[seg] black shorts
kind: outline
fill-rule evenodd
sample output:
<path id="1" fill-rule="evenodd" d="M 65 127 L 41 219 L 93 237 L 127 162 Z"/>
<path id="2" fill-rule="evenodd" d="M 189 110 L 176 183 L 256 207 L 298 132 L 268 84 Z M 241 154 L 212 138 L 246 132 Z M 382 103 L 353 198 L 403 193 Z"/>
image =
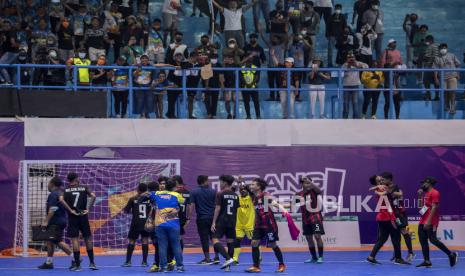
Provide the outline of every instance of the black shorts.
<path id="1" fill-rule="evenodd" d="M 252 240 L 261 240 L 265 237 L 268 243 L 279 241 L 279 239 L 278 232 L 271 229 L 257 228 L 253 229 Z"/>
<path id="2" fill-rule="evenodd" d="M 56 238 L 53 240 L 52 241 L 57 243 L 63 241 L 64 234 L 64 230 L 66 227 L 66 225 L 56 225 L 52 224 L 47 226 L 47 231 L 53 231 L 54 234 L 52 235 Z"/>
<path id="3" fill-rule="evenodd" d="M 198 219 L 196 220 L 197 228 L 198 233 L 201 238 L 207 239 L 207 236 L 210 240 L 213 236 L 213 234 L 211 231 L 211 227 L 213 219 L 211 218 L 207 218 L 205 219 Z"/>
<path id="4" fill-rule="evenodd" d="M 306 223 L 302 223 L 303 234 L 304 236 L 317 234 L 324 235 L 325 233 L 323 225 L 324 224 L 320 221 L 315 221 L 317 222 Z"/>
<path id="5" fill-rule="evenodd" d="M 235 226 L 231 227 L 224 226 L 220 224 L 221 225 L 216 225 L 216 230 L 213 234 L 213 238 L 219 239 L 223 238 L 223 236 L 227 238 L 225 239 L 235 239 L 236 237 L 236 231 Z"/>
<path id="6" fill-rule="evenodd" d="M 152 233 L 145 231 L 144 226 L 131 225 L 128 235 L 128 239 L 136 240 L 140 237 L 139 236 L 143 238 L 147 238 L 152 236 Z"/>
<path id="7" fill-rule="evenodd" d="M 70 215 L 68 219 L 69 223 L 68 225 L 67 234 L 69 238 L 75 238 L 79 237 L 79 233 L 81 233 L 83 238 L 87 238 L 92 236 L 92 235 L 89 223 L 88 216 L 87 215 L 83 216 L 78 216 Z"/>

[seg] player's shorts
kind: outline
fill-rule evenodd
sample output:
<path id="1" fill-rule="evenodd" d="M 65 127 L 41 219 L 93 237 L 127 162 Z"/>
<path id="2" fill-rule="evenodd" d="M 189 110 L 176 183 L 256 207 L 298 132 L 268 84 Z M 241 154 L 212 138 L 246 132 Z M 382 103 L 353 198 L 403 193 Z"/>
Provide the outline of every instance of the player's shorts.
<path id="1" fill-rule="evenodd" d="M 152 233 L 145 231 L 145 229 L 140 227 L 132 227 L 131 225 L 128 235 L 128 239 L 136 240 L 140 237 L 139 236 L 143 238 L 153 237 Z"/>
<path id="2" fill-rule="evenodd" d="M 315 222 L 308 223 L 304 223 L 302 224 L 303 234 L 304 236 L 317 234 L 322 235 L 326 234 L 325 233 L 324 229 L 323 224 L 321 221 L 317 221 Z"/>
<path id="3" fill-rule="evenodd" d="M 252 236 L 252 240 L 263 240 L 265 237 L 268 243 L 279 241 L 279 239 L 278 232 L 271 229 L 257 228 L 253 230 Z"/>
<path id="4" fill-rule="evenodd" d="M 64 230 L 66 226 L 67 225 L 57 225 L 51 224 L 47 226 L 47 231 L 53 231 L 55 239 L 52 241 L 57 243 L 63 241 L 64 234 Z"/>
<path id="5" fill-rule="evenodd" d="M 236 231 L 235 227 L 231 227 L 223 226 L 220 224 L 221 225 L 216 225 L 216 230 L 213 234 L 213 238 L 220 239 L 224 237 L 226 237 L 226 239 L 236 239 Z"/>
<path id="6" fill-rule="evenodd" d="M 399 229 L 406 228 L 408 225 L 408 217 L 403 214 L 399 214 L 396 218 L 396 225 L 397 225 Z"/>
<path id="7" fill-rule="evenodd" d="M 91 229 L 90 230 L 89 220 L 87 215 L 82 216 L 78 216 L 70 215 L 68 219 L 68 225 L 67 234 L 69 238 L 75 238 L 79 237 L 79 233 L 81 233 L 83 238 L 87 238 L 92 236 Z"/>
<path id="8" fill-rule="evenodd" d="M 236 237 L 237 239 L 241 239 L 245 237 L 246 237 L 251 240 L 253 235 L 253 229 L 240 228 L 236 228 Z"/>

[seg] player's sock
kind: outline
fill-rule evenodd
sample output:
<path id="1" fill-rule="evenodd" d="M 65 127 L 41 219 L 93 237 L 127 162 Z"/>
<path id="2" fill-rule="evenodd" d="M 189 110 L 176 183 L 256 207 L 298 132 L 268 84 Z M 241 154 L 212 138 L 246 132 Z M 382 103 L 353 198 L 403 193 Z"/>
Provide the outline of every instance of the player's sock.
<path id="1" fill-rule="evenodd" d="M 238 261 L 241 250 L 241 242 L 238 238 L 235 243 L 235 246 L 233 255 L 233 259 L 236 261 Z"/>
<path id="2" fill-rule="evenodd" d="M 317 259 L 316 250 L 314 246 L 309 246 L 309 250 L 311 254 L 312 258 L 313 259 Z"/>
<path id="3" fill-rule="evenodd" d="M 280 264 L 284 264 L 283 257 L 282 253 L 279 247 L 277 245 L 274 249 L 273 247 L 273 250 L 277 259 L 279 263 Z"/>
<path id="4" fill-rule="evenodd" d="M 184 247 L 184 243 L 182 238 L 180 241 L 181 252 L 183 252 Z"/>
<path id="5" fill-rule="evenodd" d="M 214 244 L 214 247 L 221 255 L 222 256 L 227 260 L 231 259 L 230 258 L 230 257 L 224 248 L 221 244 L 221 242 L 220 244 L 219 242 Z"/>
<path id="6" fill-rule="evenodd" d="M 260 263 L 260 252 L 259 247 L 252 247 L 252 254 L 254 266 L 259 267 Z"/>
<path id="7" fill-rule="evenodd" d="M 231 243 L 227 243 L 228 253 L 228 254 L 231 258 L 234 254 L 234 248 L 235 250 L 234 245 L 236 243 L 232 242 Z"/>
<path id="8" fill-rule="evenodd" d="M 154 257 L 155 264 L 159 265 L 160 261 L 159 256 L 159 250 L 158 243 L 154 243 L 155 250 Z"/>
<path id="9" fill-rule="evenodd" d="M 409 254 L 413 254 L 412 242 L 411 238 L 410 233 L 407 233 L 403 234 L 403 235 L 408 251 Z"/>
<path id="10" fill-rule="evenodd" d="M 74 253 L 73 251 L 75 265 L 79 265 L 80 263 L 80 251 L 75 251 Z"/>
<path id="11" fill-rule="evenodd" d="M 318 246 L 318 251 L 319 257 L 323 257 L 324 248 L 322 244 L 321 246 Z"/>
<path id="12" fill-rule="evenodd" d="M 134 250 L 135 246 L 134 244 L 128 244 L 127 248 L 126 261 L 127 263 L 131 262 L 132 255 Z"/>
<path id="13" fill-rule="evenodd" d="M 148 252 L 149 250 L 148 244 L 142 244 L 143 261 L 145 263 L 147 263 Z"/>
<path id="14" fill-rule="evenodd" d="M 94 263 L 94 254 L 93 249 L 89 249 L 91 250 L 87 250 L 87 252 L 90 263 Z"/>

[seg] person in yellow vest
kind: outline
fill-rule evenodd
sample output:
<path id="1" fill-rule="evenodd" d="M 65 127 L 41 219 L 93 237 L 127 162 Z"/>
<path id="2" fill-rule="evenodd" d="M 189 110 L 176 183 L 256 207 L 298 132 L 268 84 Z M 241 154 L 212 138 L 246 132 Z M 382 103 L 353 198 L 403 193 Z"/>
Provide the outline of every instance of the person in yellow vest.
<path id="1" fill-rule="evenodd" d="M 243 89 L 242 93 L 244 105 L 246 111 L 247 119 L 251 119 L 250 104 L 251 97 L 254 104 L 256 119 L 260 119 L 261 115 L 260 114 L 260 109 L 259 96 L 258 91 L 249 90 L 245 91 Z M 258 72 L 254 70 L 241 70 L 241 87 L 248 89 L 253 89 L 257 87 L 257 83 L 259 79 L 258 76 Z M 253 68 L 251 69 L 257 68 L 252 62 L 255 53 L 252 54 L 244 59 L 242 63 L 246 64 L 241 68 Z"/>
<path id="2" fill-rule="evenodd" d="M 376 119 L 376 115 L 378 102 L 380 93 L 380 91 L 372 90 L 373 89 L 381 88 L 384 83 L 384 75 L 382 71 L 370 70 L 372 71 L 364 71 L 361 76 L 362 82 L 365 88 L 363 94 L 364 98 L 362 110 L 362 119 L 365 119 L 368 107 L 371 101 L 371 119 Z M 373 61 L 372 68 L 377 68 L 377 63 Z"/>
<path id="3" fill-rule="evenodd" d="M 87 52 L 85 48 L 81 48 L 77 51 L 77 55 L 73 58 L 71 58 L 67 61 L 67 65 L 72 66 L 70 65 L 81 66 L 89 66 L 91 63 L 90 59 L 87 58 Z M 78 70 L 77 77 L 78 85 L 89 85 L 90 83 L 90 77 L 89 68 L 79 68 Z"/>
<path id="4" fill-rule="evenodd" d="M 255 209 L 253 203 L 253 201 L 247 186 L 241 177 L 238 178 L 239 186 L 239 207 L 237 210 L 236 233 L 236 239 L 233 258 L 236 264 L 238 264 L 239 257 L 241 250 L 241 241 L 246 237 L 250 240 L 252 240 L 252 235 L 254 227 L 255 215 Z"/>

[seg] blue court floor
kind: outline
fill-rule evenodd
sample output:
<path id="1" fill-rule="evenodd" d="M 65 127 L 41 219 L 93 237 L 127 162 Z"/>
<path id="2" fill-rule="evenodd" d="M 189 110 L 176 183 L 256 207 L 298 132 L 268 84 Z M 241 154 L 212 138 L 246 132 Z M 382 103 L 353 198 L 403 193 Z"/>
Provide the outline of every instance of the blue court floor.
<path id="1" fill-rule="evenodd" d="M 421 261 L 421 252 L 416 252 L 417 256 L 411 266 L 403 266 L 395 265 L 389 262 L 392 251 L 381 251 L 376 258 L 383 263 L 379 265 L 372 265 L 364 261 L 369 252 L 363 251 L 357 252 L 325 252 L 325 264 L 306 264 L 302 262 L 308 258 L 308 254 L 301 252 L 285 252 L 284 256 L 287 267 L 285 275 L 372 275 L 445 275 L 449 276 L 456 275 L 465 275 L 465 251 L 459 252 L 459 261 L 455 268 L 450 268 L 448 260 L 442 252 L 436 251 L 431 252 L 433 268 L 427 269 L 418 269 L 413 266 Z M 82 272 L 69 272 L 67 268 L 70 263 L 70 257 L 55 257 L 55 270 L 41 271 L 35 268 L 43 262 L 45 258 L 10 258 L 0 259 L 0 275 L 10 276 L 21 275 L 61 275 L 79 273 L 86 275 L 109 275 L 113 276 L 124 275 L 150 275 L 145 272 L 148 268 L 139 266 L 141 259 L 141 255 L 134 255 L 132 262 L 134 267 L 126 268 L 119 267 L 124 260 L 124 256 L 96 256 L 96 262 L 101 270 L 91 271 L 87 268 L 88 262 L 87 258 L 83 256 Z M 229 274 L 234 275 L 238 274 L 245 275 L 244 270 L 250 265 L 251 259 L 250 253 L 243 253 L 240 257 L 240 264 L 233 267 L 229 273 L 221 271 L 219 266 L 212 265 L 208 266 L 195 264 L 201 259 L 200 254 L 184 254 L 186 275 L 208 275 L 212 276 Z M 262 275 L 275 275 L 276 263 L 273 253 L 263 253 Z"/>

